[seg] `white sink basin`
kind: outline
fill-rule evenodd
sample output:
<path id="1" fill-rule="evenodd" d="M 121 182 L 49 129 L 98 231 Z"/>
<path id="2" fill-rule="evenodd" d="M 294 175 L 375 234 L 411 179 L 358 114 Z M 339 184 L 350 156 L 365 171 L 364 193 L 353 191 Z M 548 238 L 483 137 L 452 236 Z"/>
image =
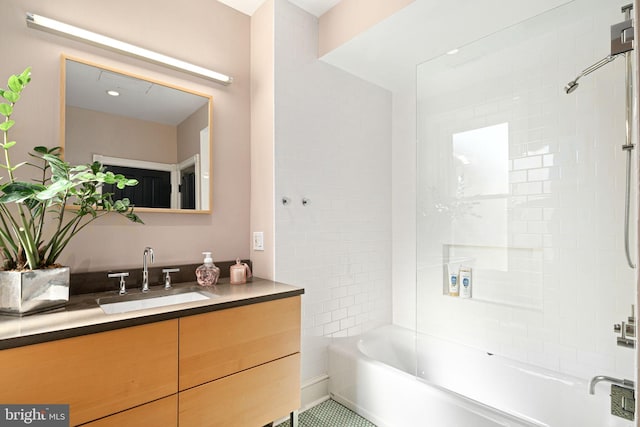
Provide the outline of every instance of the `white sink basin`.
<path id="1" fill-rule="evenodd" d="M 111 297 L 101 298 L 97 300 L 98 304 L 106 314 L 124 313 L 134 311 L 167 306 L 191 302 L 206 300 L 219 296 L 205 291 L 195 290 L 189 290 L 189 291 L 171 294 L 150 295 L 146 294 L 117 297 Z"/>

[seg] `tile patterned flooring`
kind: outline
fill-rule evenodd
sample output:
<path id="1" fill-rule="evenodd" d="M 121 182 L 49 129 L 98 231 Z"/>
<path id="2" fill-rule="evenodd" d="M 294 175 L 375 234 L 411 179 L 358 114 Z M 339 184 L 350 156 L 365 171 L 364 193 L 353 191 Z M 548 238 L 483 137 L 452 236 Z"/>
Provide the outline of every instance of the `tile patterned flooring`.
<path id="1" fill-rule="evenodd" d="M 330 399 L 299 414 L 299 427 L 377 427 L 364 418 L 333 400 Z M 289 427 L 289 420 L 276 426 L 277 427 Z"/>

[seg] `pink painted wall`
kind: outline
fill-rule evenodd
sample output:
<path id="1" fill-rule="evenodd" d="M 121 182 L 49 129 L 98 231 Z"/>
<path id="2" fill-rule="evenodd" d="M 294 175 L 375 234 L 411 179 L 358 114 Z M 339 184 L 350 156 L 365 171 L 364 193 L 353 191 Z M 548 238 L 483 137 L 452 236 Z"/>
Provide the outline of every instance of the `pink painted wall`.
<path id="1" fill-rule="evenodd" d="M 167 265 L 200 261 L 202 251 L 211 250 L 215 260 L 249 258 L 250 163 L 250 114 L 249 77 L 250 17 L 217 2 L 209 0 L 191 0 L 187 8 L 166 0 L 81 0 L 58 0 L 51 2 L 32 0 L 3 0 L 0 4 L 0 14 L 3 22 L 0 51 L 7 53 L 0 56 L 0 81 L 5 82 L 9 75 L 19 73 L 28 66 L 33 66 L 33 81 L 26 90 L 14 116 L 17 123 L 11 135 L 19 143 L 14 149 L 14 162 L 25 160 L 27 151 L 35 145 L 59 145 L 60 128 L 60 58 L 63 53 L 213 95 L 213 213 L 209 215 L 150 213 L 141 214 L 146 225 L 135 225 L 117 216 L 101 219 L 87 228 L 69 247 L 60 260 L 77 272 L 140 266 L 143 248 L 152 245 L 156 254 L 156 264 Z M 151 49 L 231 75 L 236 79 L 228 88 L 209 81 L 27 27 L 25 21 L 25 12 L 33 12 Z"/>
<path id="2" fill-rule="evenodd" d="M 275 70 L 274 14 L 275 0 L 268 0 L 252 15 L 251 28 L 251 79 L 252 83 L 251 102 L 251 230 L 264 232 L 264 251 L 252 251 L 252 258 L 256 272 L 266 278 L 274 279 L 275 248 L 274 211 L 274 160 L 275 140 L 274 129 L 275 111 L 274 107 L 275 101 L 274 68 Z"/>
<path id="3" fill-rule="evenodd" d="M 322 56 L 378 23 L 414 1 L 415 0 L 343 0 L 319 18 L 319 48 L 318 57 Z"/>

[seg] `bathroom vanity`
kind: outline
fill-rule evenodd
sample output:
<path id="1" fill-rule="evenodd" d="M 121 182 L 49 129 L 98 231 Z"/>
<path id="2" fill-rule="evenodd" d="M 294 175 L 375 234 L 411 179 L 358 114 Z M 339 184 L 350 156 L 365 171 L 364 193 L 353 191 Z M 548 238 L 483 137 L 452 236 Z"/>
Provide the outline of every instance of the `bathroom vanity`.
<path id="1" fill-rule="evenodd" d="M 255 427 L 265 425 L 298 409 L 300 402 L 300 302 L 303 289 L 259 279 L 244 285 L 221 284 L 209 290 L 217 296 L 207 300 L 106 315 L 96 302 L 100 294 L 74 296 L 65 310 L 21 318 L 0 317 L 0 372 L 3 386 L 0 390 L 0 404 L 70 404 L 70 425 L 105 426 L 167 426 L 194 427 L 226 425 Z"/>

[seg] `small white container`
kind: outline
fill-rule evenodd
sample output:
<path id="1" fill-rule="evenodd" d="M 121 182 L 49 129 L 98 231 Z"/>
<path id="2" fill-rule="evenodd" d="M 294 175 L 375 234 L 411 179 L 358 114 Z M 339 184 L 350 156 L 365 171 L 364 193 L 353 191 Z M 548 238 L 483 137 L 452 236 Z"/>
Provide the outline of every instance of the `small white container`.
<path id="1" fill-rule="evenodd" d="M 460 298 L 471 298 L 472 294 L 472 271 L 471 267 L 461 266 L 458 275 L 460 291 Z"/>
<path id="2" fill-rule="evenodd" d="M 448 274 L 448 282 L 449 296 L 453 296 L 455 297 L 459 296 L 459 290 L 458 273 L 455 268 L 452 264 L 447 264 Z"/>

